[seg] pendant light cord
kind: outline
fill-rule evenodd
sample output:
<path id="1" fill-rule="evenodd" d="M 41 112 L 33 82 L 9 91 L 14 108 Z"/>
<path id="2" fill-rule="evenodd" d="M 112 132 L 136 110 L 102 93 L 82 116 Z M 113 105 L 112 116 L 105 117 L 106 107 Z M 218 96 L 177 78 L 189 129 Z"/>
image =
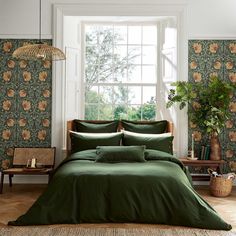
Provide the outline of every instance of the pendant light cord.
<path id="1" fill-rule="evenodd" d="M 64 53 L 59 48 L 53 47 L 42 42 L 42 0 L 39 0 L 39 13 L 38 17 L 39 21 L 38 23 L 39 29 L 39 36 L 38 40 L 34 43 L 28 45 L 24 45 L 16 49 L 13 53 L 13 57 L 18 59 L 29 60 L 45 60 L 52 61 L 65 60 L 66 58 Z"/>
<path id="2" fill-rule="evenodd" d="M 42 40 L 42 35 L 41 37 L 42 32 L 41 19 L 41 0 L 38 2 L 40 3 L 39 10 L 39 36 L 40 38 L 39 39 L 41 44 Z"/>

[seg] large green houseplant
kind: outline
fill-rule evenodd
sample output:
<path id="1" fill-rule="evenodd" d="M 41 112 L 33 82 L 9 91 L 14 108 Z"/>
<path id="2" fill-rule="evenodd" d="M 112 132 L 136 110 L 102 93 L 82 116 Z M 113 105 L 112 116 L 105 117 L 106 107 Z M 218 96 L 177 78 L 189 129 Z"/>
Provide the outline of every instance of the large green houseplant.
<path id="1" fill-rule="evenodd" d="M 221 129 L 225 126 L 225 122 L 229 119 L 230 115 L 229 104 L 230 106 L 231 97 L 234 92 L 236 88 L 234 85 L 221 80 L 217 77 L 211 77 L 205 85 L 203 82 L 195 83 L 179 81 L 171 84 L 177 88 L 171 89 L 168 97 L 167 108 L 171 107 L 175 103 L 179 103 L 179 108 L 182 109 L 188 104 L 188 113 L 190 121 L 197 126 L 210 135 L 211 151 L 210 160 L 217 160 L 221 159 L 221 151 L 218 134 L 223 130 Z"/>

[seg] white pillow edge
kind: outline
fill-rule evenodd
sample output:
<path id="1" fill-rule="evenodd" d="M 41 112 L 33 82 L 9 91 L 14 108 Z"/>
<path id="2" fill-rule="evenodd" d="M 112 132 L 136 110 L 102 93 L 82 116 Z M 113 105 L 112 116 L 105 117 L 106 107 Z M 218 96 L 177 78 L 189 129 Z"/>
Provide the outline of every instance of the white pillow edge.
<path id="1" fill-rule="evenodd" d="M 153 134 L 141 133 L 133 132 L 122 129 L 121 131 L 125 136 L 125 134 L 137 137 L 148 137 L 152 138 L 153 136 L 153 138 L 160 137 L 168 137 L 172 136 L 172 133 L 170 132 L 158 134 Z"/>
<path id="2" fill-rule="evenodd" d="M 70 130 L 69 129 L 69 133 L 72 133 L 77 134 L 83 136 L 92 137 L 96 137 L 94 136 L 99 137 L 104 137 L 108 135 L 112 135 L 113 133 L 113 135 L 117 134 L 121 134 L 123 132 L 117 132 L 101 133 L 94 133 L 82 132 L 78 132 Z"/>

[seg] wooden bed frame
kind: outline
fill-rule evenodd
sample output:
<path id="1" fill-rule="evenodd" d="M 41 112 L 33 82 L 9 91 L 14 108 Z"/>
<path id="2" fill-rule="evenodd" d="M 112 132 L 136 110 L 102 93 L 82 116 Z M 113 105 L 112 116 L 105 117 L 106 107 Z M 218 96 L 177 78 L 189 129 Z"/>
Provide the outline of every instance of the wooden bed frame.
<path id="1" fill-rule="evenodd" d="M 66 145 L 67 151 L 66 149 L 67 155 L 67 157 L 70 153 L 71 149 L 71 143 L 70 138 L 69 131 L 75 131 L 75 124 L 74 120 L 71 120 L 67 121 L 67 134 Z M 170 132 L 173 136 L 173 128 L 174 130 L 173 122 L 167 121 L 167 127 L 166 132 Z M 103 120 L 79 120 L 82 121 L 91 123 L 100 124 L 108 122 L 109 121 Z M 119 131 L 123 128 L 122 125 L 121 121 L 119 121 L 118 127 L 118 131 Z M 154 121 L 139 121 L 139 123 L 148 124 L 148 123 L 152 123 Z"/>

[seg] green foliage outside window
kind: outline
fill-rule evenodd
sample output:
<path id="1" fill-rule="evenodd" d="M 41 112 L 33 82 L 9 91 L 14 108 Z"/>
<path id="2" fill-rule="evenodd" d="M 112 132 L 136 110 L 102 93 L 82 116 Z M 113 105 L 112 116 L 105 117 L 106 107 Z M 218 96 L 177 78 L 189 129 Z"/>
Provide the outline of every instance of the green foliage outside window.
<path id="1" fill-rule="evenodd" d="M 128 88 L 123 85 L 121 79 L 127 72 L 132 73 L 133 63 L 127 63 L 127 61 L 132 62 L 136 57 L 141 56 L 136 52 L 135 48 L 129 51 L 127 55 L 122 57 L 121 54 L 113 52 L 115 46 L 113 42 L 121 40 L 121 34 L 113 32 L 112 28 L 105 28 L 102 30 L 102 34 L 96 29 L 86 32 L 86 55 L 85 78 L 85 119 L 91 120 L 102 119 L 115 119 L 144 120 L 154 120 L 156 115 L 156 104 L 154 96 L 145 104 L 136 106 L 126 105 L 131 103 L 128 99 L 130 92 Z M 114 91 L 113 86 L 106 86 L 106 90 L 102 93 L 92 90 L 93 86 L 98 82 L 107 83 L 111 82 L 112 83 L 117 82 L 116 91 Z M 109 104 L 112 100 L 113 104 Z"/>

